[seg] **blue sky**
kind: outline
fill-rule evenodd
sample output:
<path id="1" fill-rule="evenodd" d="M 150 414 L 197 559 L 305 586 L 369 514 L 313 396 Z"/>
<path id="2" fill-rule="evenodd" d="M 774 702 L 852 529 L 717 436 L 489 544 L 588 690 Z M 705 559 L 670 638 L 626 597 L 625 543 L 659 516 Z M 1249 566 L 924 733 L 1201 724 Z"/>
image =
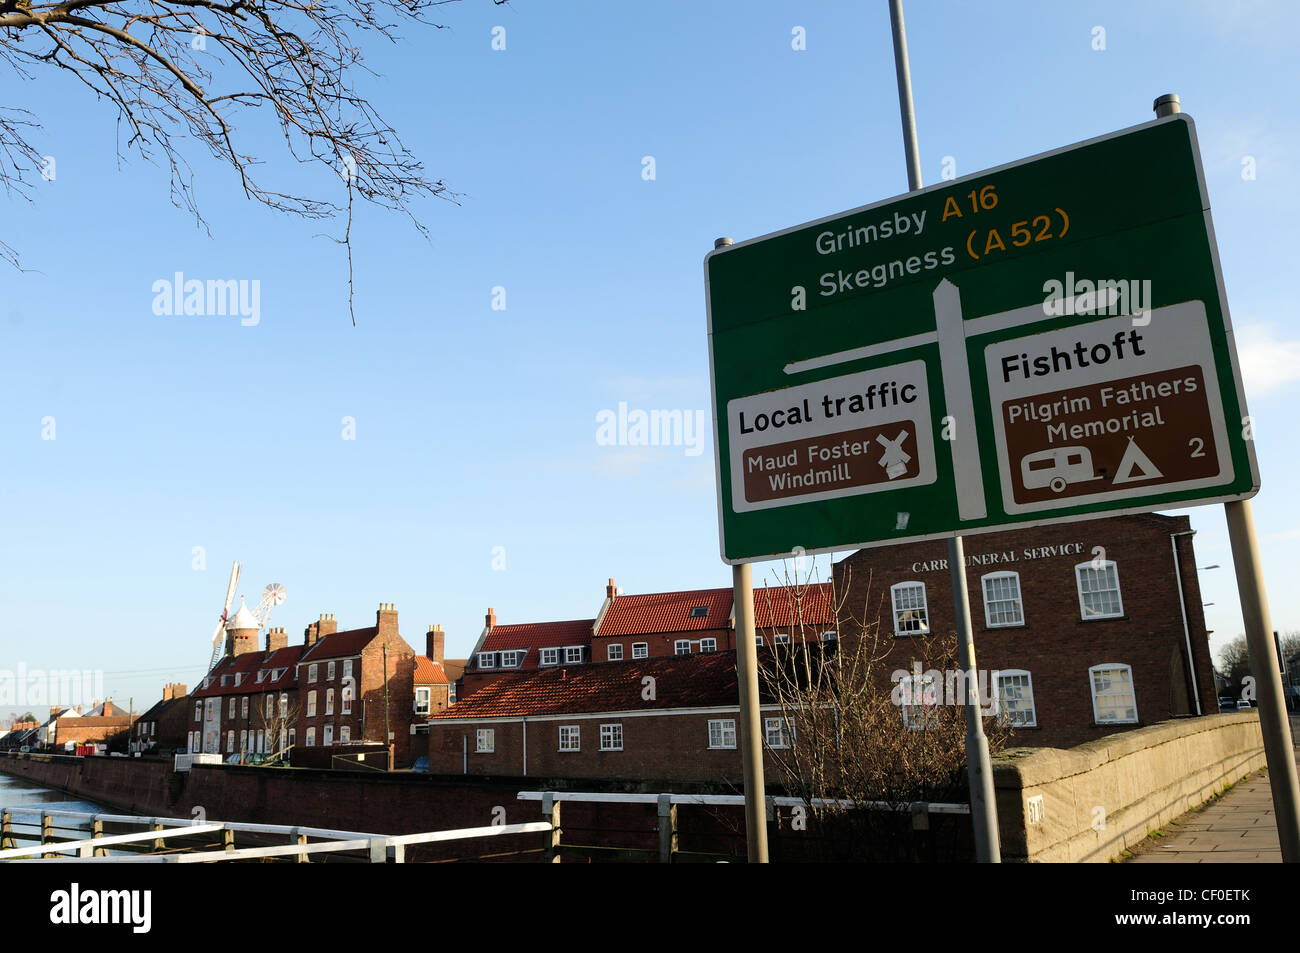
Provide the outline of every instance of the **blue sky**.
<path id="1" fill-rule="evenodd" d="M 694 456 L 683 447 L 599 446 L 596 414 L 619 407 L 709 411 L 702 261 L 717 235 L 749 238 L 906 191 L 886 3 L 492 4 L 476 0 L 437 9 L 444 31 L 407 26 L 402 44 L 365 41 L 372 76 L 358 84 L 428 168 L 462 197 L 418 205 L 428 242 L 397 215 L 362 208 L 355 225 L 357 326 L 347 316 L 346 258 L 318 223 L 296 221 L 244 200 L 230 171 L 191 153 L 209 236 L 169 202 L 166 171 L 129 154 L 118 162 L 116 114 L 61 77 L 44 75 L 20 88 L 44 125 L 38 147 L 57 160 L 55 181 L 38 183 L 33 203 L 1 199 L 0 240 L 20 249 L 27 272 L 3 272 L 0 439 L 7 452 L 0 478 L 0 667 L 101 669 L 114 699 L 151 705 L 166 681 L 196 682 L 233 558 L 246 565 L 240 590 L 255 604 L 265 583 L 285 584 L 289 599 L 271 618 L 295 637 L 321 612 L 334 612 L 344 628 L 371 624 L 379 602 L 396 602 L 405 638 L 419 648 L 427 623 L 443 624 L 452 656 L 469 651 L 490 605 L 504 622 L 590 617 L 612 575 L 627 592 L 729 585 L 731 572 L 719 561 L 711 440 Z M 1290 585 L 1300 545 L 1300 503 L 1290 491 L 1299 462 L 1289 410 L 1300 392 L 1300 335 L 1287 276 L 1294 273 L 1298 129 L 1291 41 L 1300 29 L 1300 10 L 1285 3 L 912 3 L 906 9 L 924 178 L 937 182 L 947 156 L 959 176 L 1148 120 L 1157 94 L 1178 91 L 1198 130 L 1264 484 L 1254 504 L 1276 629 L 1300 629 L 1300 594 Z M 152 284 L 179 271 L 190 277 L 260 281 L 260 319 L 154 315 Z M 1214 645 L 1242 630 L 1221 506 L 1191 510 L 1201 576 Z M 293 164 L 274 136 L 248 122 L 244 141 L 268 184 L 328 191 L 330 174 Z M 492 50 L 492 27 L 505 26 L 506 50 Z M 792 50 L 793 28 L 805 28 L 806 50 Z M 505 288 L 505 310 L 493 310 L 493 288 Z M 643 157 L 654 157 L 655 179 L 643 179 Z M 42 439 L 45 418 L 54 417 L 56 439 Z"/>

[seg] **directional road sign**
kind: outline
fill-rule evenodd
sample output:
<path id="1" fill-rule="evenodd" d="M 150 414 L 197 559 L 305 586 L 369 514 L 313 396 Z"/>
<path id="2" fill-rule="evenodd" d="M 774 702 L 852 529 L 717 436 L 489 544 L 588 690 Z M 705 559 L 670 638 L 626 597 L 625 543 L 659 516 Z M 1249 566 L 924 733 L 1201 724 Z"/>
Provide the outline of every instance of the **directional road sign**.
<path id="1" fill-rule="evenodd" d="M 1193 122 L 1181 114 L 711 252 L 705 262 L 722 556 L 728 562 L 903 542 L 1004 528 L 1247 498 L 1258 490 L 1258 476 Z"/>

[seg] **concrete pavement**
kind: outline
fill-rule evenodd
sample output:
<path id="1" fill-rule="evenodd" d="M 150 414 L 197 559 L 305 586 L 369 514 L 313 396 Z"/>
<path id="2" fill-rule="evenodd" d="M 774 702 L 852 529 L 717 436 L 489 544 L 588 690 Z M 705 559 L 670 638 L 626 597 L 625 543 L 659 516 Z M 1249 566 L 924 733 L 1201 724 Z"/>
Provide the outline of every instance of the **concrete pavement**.
<path id="1" fill-rule="evenodd" d="M 1165 837 L 1149 838 L 1128 862 L 1139 863 L 1281 863 L 1282 859 L 1267 771 L 1261 770 L 1241 780 L 1225 794 L 1201 809 L 1187 813 L 1165 828 Z M 1295 738 L 1296 719 L 1292 717 L 1292 730 Z M 1300 748 L 1296 758 L 1300 765 Z"/>

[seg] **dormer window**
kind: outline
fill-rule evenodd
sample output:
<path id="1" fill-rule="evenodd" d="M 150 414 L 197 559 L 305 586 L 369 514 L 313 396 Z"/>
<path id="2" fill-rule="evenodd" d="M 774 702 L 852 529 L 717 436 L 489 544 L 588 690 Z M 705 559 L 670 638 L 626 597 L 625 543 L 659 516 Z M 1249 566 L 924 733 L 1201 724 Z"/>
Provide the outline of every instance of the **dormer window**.
<path id="1" fill-rule="evenodd" d="M 501 654 L 501 660 L 500 664 L 502 668 L 512 668 L 519 667 L 522 663 L 526 653 L 520 649 L 515 651 L 503 651 Z"/>
<path id="2" fill-rule="evenodd" d="M 583 661 L 583 646 L 569 646 L 565 648 L 565 660 L 566 664 L 577 664 Z"/>
<path id="3" fill-rule="evenodd" d="M 490 652 L 482 652 L 478 654 L 478 667 L 481 669 L 490 669 L 495 668 L 495 657 L 496 653 Z"/>
<path id="4" fill-rule="evenodd" d="M 696 606 L 691 608 L 689 617 L 692 619 L 703 618 L 707 617 L 708 607 L 706 606 Z"/>
<path id="5" fill-rule="evenodd" d="M 258 683 L 262 683 L 265 679 L 267 672 L 265 669 L 258 669 L 256 681 Z"/>
<path id="6" fill-rule="evenodd" d="M 221 686 L 225 687 L 229 685 L 231 680 L 231 675 L 225 674 L 221 676 Z"/>
<path id="7" fill-rule="evenodd" d="M 540 651 L 540 666 L 554 666 L 559 664 L 559 657 L 560 649 L 557 647 L 543 648 Z"/>

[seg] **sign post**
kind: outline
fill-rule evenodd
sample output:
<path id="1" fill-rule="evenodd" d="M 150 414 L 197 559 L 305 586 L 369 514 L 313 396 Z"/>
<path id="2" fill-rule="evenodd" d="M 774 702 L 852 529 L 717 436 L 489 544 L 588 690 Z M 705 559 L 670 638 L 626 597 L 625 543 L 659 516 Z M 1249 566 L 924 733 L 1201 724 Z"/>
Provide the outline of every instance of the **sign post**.
<path id="1" fill-rule="evenodd" d="M 964 712 L 966 726 L 965 745 L 970 803 L 977 863 L 1000 863 L 1000 846 L 990 752 L 983 727 L 962 537 L 955 533 L 947 539 L 947 552 L 960 662 L 966 666 Z M 954 479 L 957 484 L 958 505 L 966 517 L 984 516 L 981 500 L 982 482 L 974 440 L 975 428 L 968 368 L 963 351 L 964 339 L 959 299 L 954 286 L 944 280 L 934 292 L 937 333 L 944 373 L 945 403 L 956 427 L 955 440 L 960 440 L 966 449 L 955 453 Z M 916 191 L 923 187 L 901 0 L 889 0 L 909 190 Z"/>
<path id="2" fill-rule="evenodd" d="M 899 3 L 892 0 L 910 184 L 908 194 L 747 241 L 718 245 L 705 261 L 722 559 L 733 566 L 759 560 L 942 538 L 948 541 L 957 624 L 969 617 L 961 535 L 1218 502 L 1228 503 L 1230 528 L 1260 483 L 1193 122 L 1181 113 L 1003 166 L 920 189 Z M 988 795 L 989 809 L 976 812 L 983 860 L 997 852 L 991 781 L 972 730 L 972 798 Z M 1283 746 L 1286 724 L 1262 713 L 1276 796 L 1290 800 Z M 1293 798 L 1278 811 L 1280 828 L 1295 819 Z M 962 635 L 963 665 L 974 669 L 973 644 Z M 1269 631 L 1261 590 L 1257 605 L 1262 632 Z M 1237 553 L 1241 568 L 1259 566 Z"/>

